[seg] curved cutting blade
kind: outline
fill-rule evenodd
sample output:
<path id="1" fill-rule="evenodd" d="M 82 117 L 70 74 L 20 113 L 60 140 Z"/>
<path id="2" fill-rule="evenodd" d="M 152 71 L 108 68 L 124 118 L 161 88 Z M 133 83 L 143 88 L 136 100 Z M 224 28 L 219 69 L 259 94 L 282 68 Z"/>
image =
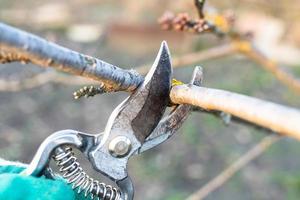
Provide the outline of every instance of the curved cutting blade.
<path id="1" fill-rule="evenodd" d="M 161 120 L 154 130 L 146 140 L 140 149 L 138 153 L 141 153 L 154 147 L 160 144 L 165 141 L 173 135 L 182 125 L 187 118 L 189 114 L 191 111 L 192 106 L 183 104 L 184 105 L 178 105 L 168 116 Z M 197 66 L 194 70 L 192 79 L 191 80 L 190 84 L 197 85 L 195 86 L 200 86 L 202 82 L 203 76 L 203 72 L 201 67 Z"/>
<path id="2" fill-rule="evenodd" d="M 169 100 L 169 94 L 171 83 L 171 79 L 172 71 L 169 51 L 166 42 L 162 42 L 161 46 L 155 61 L 152 67 L 146 76 L 144 81 L 132 95 L 122 103 L 122 106 L 116 109 L 113 113 L 117 112 L 115 115 L 113 114 L 111 119 L 109 119 L 109 124 L 111 121 L 111 126 L 106 127 L 111 130 L 115 127 L 123 127 L 125 130 L 129 128 L 132 129 L 133 133 L 140 143 L 143 143 L 148 136 L 149 136 L 156 126 L 162 117 L 168 104 Z"/>

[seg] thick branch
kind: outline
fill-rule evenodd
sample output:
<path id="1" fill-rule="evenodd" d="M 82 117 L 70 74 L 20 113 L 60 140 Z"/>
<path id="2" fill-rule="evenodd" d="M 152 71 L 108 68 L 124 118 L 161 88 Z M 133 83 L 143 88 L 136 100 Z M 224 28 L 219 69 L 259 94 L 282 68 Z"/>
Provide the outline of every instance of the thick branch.
<path id="1" fill-rule="evenodd" d="M 222 111 L 260 126 L 270 129 L 275 132 L 295 138 L 300 140 L 300 110 L 281 105 L 251 97 L 226 91 L 188 85 L 179 85 L 172 88 L 170 95 L 171 101 L 176 104 L 190 104 L 208 110 L 213 110 Z"/>
<path id="2" fill-rule="evenodd" d="M 0 63 L 17 61 L 26 63 L 31 62 L 38 65 L 46 67 L 52 67 L 65 72 L 86 77 L 103 82 L 107 91 L 134 91 L 143 80 L 142 76 L 132 70 L 124 70 L 95 58 L 76 52 L 47 41 L 41 38 L 4 24 L 0 22 Z"/>

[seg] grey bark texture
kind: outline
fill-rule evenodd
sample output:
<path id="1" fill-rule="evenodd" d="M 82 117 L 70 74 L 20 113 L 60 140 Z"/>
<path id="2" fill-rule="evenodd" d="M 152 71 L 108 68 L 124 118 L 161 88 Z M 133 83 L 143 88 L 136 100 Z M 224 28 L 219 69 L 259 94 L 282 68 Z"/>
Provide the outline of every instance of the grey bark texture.
<path id="1" fill-rule="evenodd" d="M 0 63 L 12 62 L 16 61 L 25 63 L 30 62 L 34 64 L 46 67 L 52 67 L 64 72 L 89 78 L 99 81 L 103 83 L 107 92 L 114 91 L 126 91 L 130 92 L 134 91 L 143 80 L 143 77 L 133 70 L 125 70 L 115 66 L 93 57 L 82 54 L 60 46 L 34 35 L 2 23 L 0 23 Z"/>

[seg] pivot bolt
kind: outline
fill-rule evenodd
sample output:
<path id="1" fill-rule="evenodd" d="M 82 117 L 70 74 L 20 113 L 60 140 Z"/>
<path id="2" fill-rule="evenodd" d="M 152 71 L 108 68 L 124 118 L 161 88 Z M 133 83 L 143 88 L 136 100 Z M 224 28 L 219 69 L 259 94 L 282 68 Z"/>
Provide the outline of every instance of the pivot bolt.
<path id="1" fill-rule="evenodd" d="M 109 151 L 112 156 L 120 158 L 121 157 L 123 157 L 127 155 L 131 149 L 131 143 L 129 139 L 125 136 L 118 136 L 112 140 L 109 144 Z"/>

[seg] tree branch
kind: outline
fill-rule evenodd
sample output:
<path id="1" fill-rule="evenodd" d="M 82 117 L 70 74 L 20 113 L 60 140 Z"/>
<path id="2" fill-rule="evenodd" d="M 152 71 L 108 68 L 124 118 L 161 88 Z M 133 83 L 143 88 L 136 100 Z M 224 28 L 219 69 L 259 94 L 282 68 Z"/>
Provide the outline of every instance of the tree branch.
<path id="1" fill-rule="evenodd" d="M 269 129 L 275 132 L 295 138 L 300 140 L 300 110 L 266 101 L 251 97 L 226 91 L 188 85 L 178 85 L 180 86 L 175 86 L 171 89 L 170 98 L 173 103 L 178 104 L 188 104 L 200 107 L 200 108 L 211 111 L 222 111 L 247 121 Z"/>
<path id="2" fill-rule="evenodd" d="M 0 62 L 20 61 L 31 62 L 38 65 L 55 68 L 69 73 L 86 77 L 103 82 L 108 92 L 121 90 L 130 92 L 134 91 L 143 80 L 142 76 L 135 72 L 121 69 L 115 66 L 106 63 L 100 60 L 70 50 L 49 42 L 38 37 L 11 27 L 0 23 Z M 190 104 L 208 110 L 213 110 L 222 111 L 247 121 L 272 130 L 279 133 L 293 137 L 300 140 L 300 112 L 296 109 L 241 95 L 224 91 L 187 85 L 180 85 L 172 88 L 170 95 L 171 101 L 175 104 Z M 194 60 L 190 58 L 186 60 Z"/>
<path id="3" fill-rule="evenodd" d="M 103 82 L 107 91 L 126 91 L 130 92 L 134 91 L 143 80 L 142 76 L 132 70 L 125 70 L 112 65 L 95 58 L 76 52 L 47 41 L 41 38 L 4 24 L 0 22 L 0 63 L 13 62 L 17 61 L 26 63 L 29 62 L 40 66 L 56 68 L 58 70 L 92 79 Z"/>
<path id="4" fill-rule="evenodd" d="M 237 160 L 223 171 L 217 176 L 202 187 L 197 191 L 188 197 L 186 200 L 199 200 L 203 199 L 213 192 L 221 186 L 240 170 L 253 160 L 255 159 L 268 149 L 270 146 L 278 141 L 280 137 L 276 135 L 272 134 L 263 138 L 262 140 Z"/>

